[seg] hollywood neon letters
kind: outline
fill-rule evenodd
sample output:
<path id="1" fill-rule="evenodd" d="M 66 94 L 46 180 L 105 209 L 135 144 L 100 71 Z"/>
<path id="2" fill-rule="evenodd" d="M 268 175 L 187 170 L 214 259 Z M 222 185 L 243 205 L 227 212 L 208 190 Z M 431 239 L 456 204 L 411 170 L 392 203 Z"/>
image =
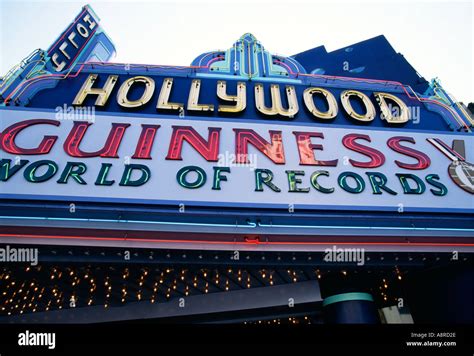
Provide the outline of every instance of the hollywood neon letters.
<path id="1" fill-rule="evenodd" d="M 236 82 L 233 91 L 235 95 L 228 94 L 228 85 L 226 81 L 221 80 L 217 82 L 216 95 L 222 103 L 216 107 L 212 104 L 199 103 L 199 99 L 202 84 L 200 79 L 192 79 L 187 104 L 172 101 L 173 78 L 164 78 L 156 104 L 156 110 L 173 112 L 184 110 L 198 112 L 240 113 L 246 109 L 247 103 L 247 86 L 245 82 Z M 294 86 L 285 85 L 286 101 L 282 97 L 279 84 L 271 84 L 269 90 L 271 100 L 265 101 L 265 87 L 257 82 L 254 86 L 255 107 L 263 115 L 272 117 L 276 116 L 287 119 L 293 119 L 300 110 L 296 93 Z M 139 108 L 149 103 L 153 97 L 156 89 L 154 79 L 146 76 L 136 76 L 127 79 L 120 85 L 116 97 L 117 103 L 124 108 Z M 327 89 L 316 87 L 308 87 L 303 94 L 303 101 L 306 108 L 315 119 L 326 120 L 334 119 L 339 111 L 339 105 L 333 93 Z M 367 95 L 358 90 L 345 90 L 340 95 L 340 101 L 346 114 L 357 122 L 372 122 L 376 116 L 375 106 Z M 96 96 L 95 105 L 101 107 L 107 104 L 117 84 L 119 77 L 115 75 L 109 75 L 101 88 L 95 85 L 98 78 L 98 74 L 90 74 L 85 81 L 73 101 L 73 105 L 82 106 L 88 96 Z M 402 124 L 410 121 L 410 112 L 408 106 L 398 97 L 390 93 L 374 92 L 373 95 L 380 110 L 380 117 L 389 124 Z M 127 95 L 133 87 L 138 85 L 142 86 L 141 97 L 132 100 Z M 352 105 L 354 100 L 359 100 L 365 112 L 357 112 Z M 324 101 L 325 109 L 318 108 L 314 99 L 317 95 Z M 286 107 L 283 103 L 284 101 L 288 103 Z"/>
<path id="2" fill-rule="evenodd" d="M 73 181 L 83 185 L 89 183 L 82 177 L 87 170 L 86 159 L 92 158 L 118 159 L 121 143 L 131 123 L 112 123 L 108 135 L 104 135 L 103 147 L 94 151 L 84 151 L 80 146 L 87 137 L 87 130 L 94 130 L 94 124 L 81 121 L 74 121 L 66 137 L 62 137 L 63 142 L 62 149 L 69 157 L 83 159 L 59 163 L 46 159 L 31 162 L 22 156 L 43 156 L 49 154 L 60 138 L 53 134 L 63 122 L 47 119 L 35 119 L 17 122 L 4 129 L 0 137 L 0 148 L 7 153 L 22 158 L 17 163 L 9 159 L 0 159 L 0 182 L 5 182 L 22 170 L 25 179 L 32 183 L 41 183 L 55 178 L 58 183 L 66 184 Z M 334 193 L 334 187 L 324 186 L 324 179 L 331 174 L 326 168 L 338 166 L 341 162 L 335 151 L 333 159 L 319 160 L 317 151 L 323 151 L 324 132 L 292 131 L 293 141 L 299 154 L 299 162 L 292 163 L 292 169 L 285 170 L 289 192 L 309 192 L 311 187 L 322 193 Z M 387 177 L 377 169 L 385 164 L 387 158 L 382 151 L 371 146 L 372 139 L 370 135 L 359 133 L 347 133 L 341 139 L 341 144 L 347 149 L 366 157 L 365 161 L 349 157 L 348 162 L 353 167 L 367 169 L 366 176 L 348 171 L 339 174 L 337 180 L 338 186 L 349 193 L 361 193 L 366 186 L 371 187 L 374 194 L 397 194 L 391 187 Z M 269 165 L 287 165 L 282 131 L 273 130 L 260 134 L 251 129 L 233 128 L 236 163 L 247 164 L 249 157 L 249 146 L 253 147 L 269 160 L 264 167 L 259 167 L 253 172 L 255 180 L 255 191 L 271 190 L 279 193 L 284 187 L 278 187 L 273 181 L 273 173 Z M 160 124 L 141 124 L 141 132 L 136 143 L 132 158 L 136 163 L 124 165 L 121 176 L 109 177 L 112 163 L 102 163 L 98 175 L 94 180 L 95 185 L 106 186 L 117 184 L 121 186 L 141 186 L 150 180 L 155 163 L 141 164 L 140 160 L 154 160 L 158 157 L 152 157 L 153 147 L 160 128 Z M 167 154 L 164 159 L 174 161 L 183 161 L 183 143 L 188 144 L 208 162 L 217 162 L 219 158 L 221 127 L 207 127 L 207 137 L 199 133 L 191 126 L 183 126 L 173 125 L 170 138 L 159 137 L 159 143 L 167 145 Z M 212 179 L 211 188 L 215 190 L 221 190 L 221 182 L 225 182 L 231 171 L 230 167 L 215 166 L 206 170 L 188 164 L 176 171 L 176 179 L 183 188 L 196 189 L 205 186 L 207 181 Z M 425 170 L 431 166 L 430 158 L 424 153 L 416 149 L 416 140 L 409 136 L 394 136 L 388 138 L 386 142 L 387 148 L 409 158 L 410 164 L 399 159 L 391 162 L 400 168 L 414 171 Z M 439 181 L 439 176 L 435 174 L 427 174 L 423 179 L 414 174 L 397 173 L 395 179 L 399 181 L 404 194 L 422 194 L 429 185 L 432 194 L 441 196 L 447 193 L 447 187 Z M 16 142 L 17 135 L 32 133 L 38 124 L 50 128 L 50 133 L 42 137 L 36 147 L 20 147 Z M 316 167 L 310 175 L 299 169 L 294 169 L 295 165 Z M 318 143 L 314 143 L 311 139 L 318 139 Z"/>

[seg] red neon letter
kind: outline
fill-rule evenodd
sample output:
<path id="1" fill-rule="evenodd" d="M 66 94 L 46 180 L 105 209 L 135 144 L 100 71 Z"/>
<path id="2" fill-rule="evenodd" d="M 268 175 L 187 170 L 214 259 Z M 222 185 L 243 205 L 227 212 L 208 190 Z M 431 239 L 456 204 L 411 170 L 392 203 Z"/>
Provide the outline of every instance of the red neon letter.
<path id="1" fill-rule="evenodd" d="M 76 157 L 93 157 L 118 158 L 117 152 L 126 129 L 131 124 L 123 123 L 113 123 L 106 142 L 103 148 L 95 152 L 85 152 L 80 150 L 79 146 L 88 128 L 92 124 L 87 122 L 75 121 L 72 129 L 65 141 L 63 146 L 65 151 L 69 156 Z"/>
<path id="2" fill-rule="evenodd" d="M 315 132 L 300 132 L 294 131 L 293 133 L 296 137 L 297 145 L 299 153 L 300 159 L 300 165 L 330 166 L 337 166 L 338 159 L 327 161 L 323 161 L 315 159 L 313 150 L 323 150 L 323 146 L 320 144 L 314 144 L 311 142 L 311 138 L 314 137 L 325 139 L 323 133 Z"/>
<path id="3" fill-rule="evenodd" d="M 166 160 L 182 160 L 181 156 L 183 141 L 185 140 L 203 157 L 208 161 L 213 162 L 218 161 L 219 143 L 221 128 L 208 128 L 208 142 L 192 127 L 188 126 L 173 126 L 173 131 L 168 153 Z"/>
<path id="4" fill-rule="evenodd" d="M 400 145 L 400 141 L 404 141 L 409 142 L 415 144 L 415 140 L 411 137 L 397 136 L 391 138 L 387 141 L 387 145 L 394 151 L 416 159 L 418 162 L 413 164 L 409 164 L 401 162 L 397 160 L 394 161 L 399 167 L 407 169 L 416 170 L 421 170 L 425 169 L 429 167 L 431 163 L 430 158 L 424 153 L 414 149 Z"/>
<path id="5" fill-rule="evenodd" d="M 349 134 L 343 137 L 342 142 L 345 147 L 349 149 L 362 154 L 370 158 L 370 162 L 362 162 L 349 159 L 350 163 L 355 167 L 364 168 L 374 168 L 382 166 L 385 162 L 385 156 L 380 151 L 354 142 L 358 139 L 367 140 L 365 141 L 371 142 L 371 138 L 367 135 L 361 134 Z"/>
<path id="6" fill-rule="evenodd" d="M 19 147 L 15 144 L 15 137 L 24 129 L 30 126 L 41 124 L 45 124 L 59 126 L 60 122 L 59 121 L 43 119 L 35 119 L 31 120 L 26 120 L 12 125 L 6 128 L 0 135 L 0 148 L 11 154 L 26 155 L 40 155 L 49 153 L 57 139 L 59 136 L 45 136 L 37 148 L 28 149 Z"/>
<path id="7" fill-rule="evenodd" d="M 236 134 L 235 148 L 236 154 L 236 163 L 250 163 L 248 159 L 248 144 L 251 144 L 276 164 L 284 164 L 285 160 L 284 151 L 282 143 L 282 136 L 281 131 L 276 131 L 270 130 L 271 144 L 253 130 L 249 129 L 233 129 Z"/>
<path id="8" fill-rule="evenodd" d="M 136 148 L 135 152 L 132 158 L 137 159 L 151 159 L 150 153 L 153 146 L 155 136 L 158 129 L 161 125 L 152 125 L 142 124 L 142 131 L 138 142 Z"/>

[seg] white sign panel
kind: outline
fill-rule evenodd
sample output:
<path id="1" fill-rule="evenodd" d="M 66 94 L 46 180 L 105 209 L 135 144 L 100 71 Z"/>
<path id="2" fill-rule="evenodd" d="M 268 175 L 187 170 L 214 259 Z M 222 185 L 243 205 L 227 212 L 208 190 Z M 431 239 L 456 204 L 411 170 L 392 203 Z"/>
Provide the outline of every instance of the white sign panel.
<path id="1" fill-rule="evenodd" d="M 268 120 L 267 122 L 178 118 L 96 115 L 83 135 L 79 147 L 82 152 L 94 152 L 103 148 L 113 124 L 130 124 L 123 133 L 117 152 L 118 158 L 98 157 L 72 157 L 65 152 L 64 144 L 74 125 L 74 120 L 58 119 L 54 112 L 15 110 L 0 110 L 0 129 L 2 133 L 0 194 L 2 198 L 78 201 L 99 201 L 162 204 L 187 204 L 221 206 L 264 207 L 289 207 L 311 209 L 337 209 L 405 211 L 474 211 L 473 172 L 469 160 L 474 161 L 474 138 L 466 134 L 429 133 L 399 130 L 392 128 L 381 129 L 347 128 L 335 127 L 330 124 L 296 125 Z M 201 143 L 209 144 L 209 128 L 219 128 L 218 161 L 209 162 L 186 138 L 181 142 L 181 159 L 168 159 L 173 133 L 176 127 L 192 127 L 202 138 Z M 251 130 L 265 140 L 284 162 L 276 163 L 249 141 L 241 140 L 248 149 L 249 164 L 237 164 L 235 155 L 243 151 L 236 151 L 237 129 Z M 149 159 L 133 159 L 144 125 L 161 125 L 156 130 Z M 401 136 L 406 138 L 399 144 L 429 157 L 429 166 L 423 169 L 407 169 L 402 166 L 419 164 L 421 160 L 390 147 L 388 140 Z M 356 135 L 353 143 L 383 153 L 384 163 L 378 166 L 373 157 L 342 143 L 346 135 Z M 13 153 L 13 146 L 24 150 L 37 148 L 46 136 L 58 136 L 47 154 L 31 154 Z M 57 120 L 57 125 L 38 123 L 19 130 L 12 141 L 12 131 L 6 132 L 7 128 L 25 120 Z M 313 145 L 310 151 L 313 156 L 304 159 L 331 162 L 325 165 L 301 165 L 301 156 L 309 145 Z M 281 153 L 271 145 L 271 132 L 281 132 Z M 298 143 L 295 132 L 320 133 L 322 137 L 312 136 L 309 142 L 303 140 Z M 70 170 L 81 173 L 78 180 L 65 172 L 68 161 Z M 136 186 L 119 183 L 139 181 L 141 177 L 143 184 Z M 29 167 L 39 161 L 50 161 L 50 167 L 44 162 L 34 169 Z M 126 170 L 131 165 L 147 166 L 145 170 L 136 169 Z M 455 139 L 464 152 L 452 150 Z M 367 168 L 357 166 L 371 161 L 376 166 Z M 83 173 L 76 164 L 87 167 Z M 44 175 L 47 179 L 35 183 Z M 359 137 L 366 134 L 370 140 Z"/>

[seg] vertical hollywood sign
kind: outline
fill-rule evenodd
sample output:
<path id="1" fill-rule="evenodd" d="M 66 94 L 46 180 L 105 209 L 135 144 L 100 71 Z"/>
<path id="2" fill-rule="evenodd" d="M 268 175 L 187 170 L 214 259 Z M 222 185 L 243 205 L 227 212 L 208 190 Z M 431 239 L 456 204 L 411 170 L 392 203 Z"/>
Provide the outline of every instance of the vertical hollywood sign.
<path id="1" fill-rule="evenodd" d="M 59 72 L 70 66 L 86 43 L 92 36 L 98 26 L 91 14 L 85 12 L 75 21 L 71 27 L 66 30 L 58 40 L 50 49 L 48 53 L 50 57 L 55 71 Z"/>

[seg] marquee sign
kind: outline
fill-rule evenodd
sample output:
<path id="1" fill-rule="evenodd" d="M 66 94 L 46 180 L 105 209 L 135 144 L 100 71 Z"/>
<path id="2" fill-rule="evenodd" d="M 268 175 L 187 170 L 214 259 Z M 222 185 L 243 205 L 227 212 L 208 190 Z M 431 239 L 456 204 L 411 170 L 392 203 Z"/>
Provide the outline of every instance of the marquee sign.
<path id="1" fill-rule="evenodd" d="M 365 79 L 334 77 L 310 74 L 295 59 L 271 54 L 251 34 L 244 34 L 229 50 L 202 53 L 189 67 L 135 65 L 106 63 L 115 50 L 99 23 L 99 19 L 89 7 L 85 8 L 46 53 L 38 53 L 25 66 L 31 74 L 26 81 L 23 76 L 9 73 L 0 83 L 0 198 L 177 205 L 184 204 L 200 206 L 359 210 L 474 212 L 474 188 L 472 123 L 443 102 L 422 96 L 400 83 Z"/>

